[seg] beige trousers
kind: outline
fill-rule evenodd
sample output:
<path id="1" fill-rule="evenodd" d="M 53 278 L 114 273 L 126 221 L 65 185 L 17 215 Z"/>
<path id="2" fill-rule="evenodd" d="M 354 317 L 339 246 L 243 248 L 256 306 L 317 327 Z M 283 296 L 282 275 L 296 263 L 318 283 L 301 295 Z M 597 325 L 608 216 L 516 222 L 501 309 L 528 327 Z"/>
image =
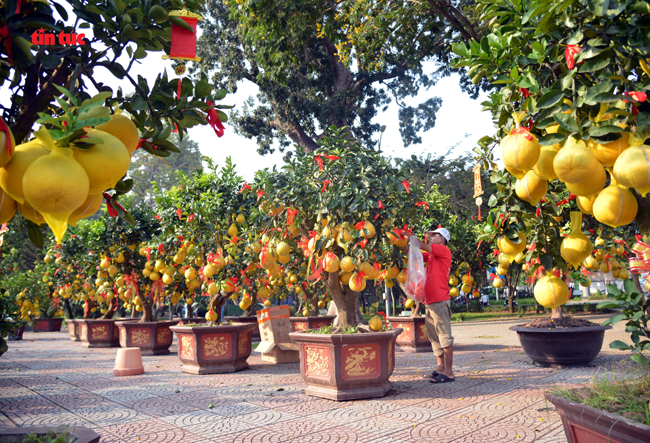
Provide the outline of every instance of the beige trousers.
<path id="1" fill-rule="evenodd" d="M 429 339 L 431 342 L 433 351 L 436 356 L 442 356 L 444 352 L 443 349 L 453 345 L 454 338 L 451 334 L 451 317 L 450 300 L 443 301 L 425 305 L 426 311 L 425 323 Z"/>

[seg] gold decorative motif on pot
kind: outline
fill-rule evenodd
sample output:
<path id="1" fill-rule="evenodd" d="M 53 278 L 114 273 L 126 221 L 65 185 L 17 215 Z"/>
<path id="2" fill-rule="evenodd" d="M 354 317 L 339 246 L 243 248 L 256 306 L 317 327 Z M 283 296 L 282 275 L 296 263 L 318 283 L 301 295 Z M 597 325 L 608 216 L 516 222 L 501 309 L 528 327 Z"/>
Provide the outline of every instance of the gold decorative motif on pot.
<path id="1" fill-rule="evenodd" d="M 360 347 L 362 348 L 355 349 L 345 361 L 345 370 L 349 376 L 357 376 L 366 375 L 372 372 L 373 368 L 366 365 L 376 358 L 376 353 L 372 351 L 372 347 Z"/>

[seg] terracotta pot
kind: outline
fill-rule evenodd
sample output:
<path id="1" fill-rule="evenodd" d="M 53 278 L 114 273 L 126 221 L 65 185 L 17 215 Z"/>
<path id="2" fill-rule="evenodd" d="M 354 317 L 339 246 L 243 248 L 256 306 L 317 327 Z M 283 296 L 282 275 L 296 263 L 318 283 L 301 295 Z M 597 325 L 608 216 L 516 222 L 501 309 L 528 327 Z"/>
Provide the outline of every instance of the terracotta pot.
<path id="1" fill-rule="evenodd" d="M 63 319 L 61 318 L 47 318 L 45 319 L 35 319 L 34 322 L 33 332 L 57 332 L 61 330 L 62 323 Z"/>
<path id="2" fill-rule="evenodd" d="M 184 325 L 190 323 L 204 324 L 207 323 L 206 319 L 201 317 L 197 317 L 185 318 L 182 317 L 177 319 L 178 321 L 178 325 Z"/>
<path id="3" fill-rule="evenodd" d="M 23 338 L 23 334 L 25 329 L 25 325 L 24 324 L 20 326 L 20 328 L 13 332 L 8 335 L 7 340 L 22 340 Z"/>
<path id="4" fill-rule="evenodd" d="M 34 433 L 37 437 L 41 437 L 45 441 L 47 436 L 50 432 L 59 433 L 65 432 L 69 434 L 70 440 L 76 443 L 98 443 L 100 439 L 100 435 L 86 427 L 80 426 L 62 426 L 58 427 L 10 427 L 0 429 L 0 442 L 7 442 L 21 441 Z"/>
<path id="5" fill-rule="evenodd" d="M 288 335 L 299 345 L 301 375 L 308 385 L 305 394 L 335 400 L 349 400 L 382 397 L 393 387 L 388 380 L 394 369 L 395 363 L 395 340 L 402 333 L 402 329 L 394 329 L 387 332 L 346 334 L 318 334 L 293 332 Z"/>
<path id="6" fill-rule="evenodd" d="M 554 404 L 561 418 L 568 443 L 647 443 L 650 439 L 650 426 L 629 420 L 622 416 L 586 406 L 556 395 L 545 393 L 545 398 Z"/>
<path id="7" fill-rule="evenodd" d="M 247 359 L 251 353 L 251 339 L 253 331 L 258 330 L 257 324 L 242 324 L 238 325 L 204 326 L 175 326 L 170 328 L 178 337 L 178 356 L 183 364 L 181 370 L 185 372 L 198 375 L 237 372 L 248 367 Z"/>
<path id="8" fill-rule="evenodd" d="M 253 324 L 257 325 L 257 317 L 254 315 L 249 317 L 227 316 L 223 319 L 226 321 L 230 321 L 234 323 L 242 323 Z M 261 339 L 260 335 L 259 328 L 252 331 L 252 341 L 260 341 Z"/>
<path id="9" fill-rule="evenodd" d="M 397 317 L 386 317 L 393 328 L 400 328 L 404 331 L 397 337 L 396 342 L 397 350 L 409 353 L 413 353 L 432 352 L 432 346 L 427 333 L 424 316 L 412 317 Z"/>
<path id="10" fill-rule="evenodd" d="M 113 376 L 129 376 L 138 375 L 144 373 L 144 369 L 143 367 L 140 348 L 122 348 L 117 351 L 115 365 L 113 372 Z"/>
<path id="11" fill-rule="evenodd" d="M 310 316 L 308 317 L 291 317 L 290 320 L 291 321 L 292 331 L 297 332 L 304 331 L 312 329 L 317 329 L 331 325 L 336 316 Z"/>
<path id="12" fill-rule="evenodd" d="M 119 343 L 122 348 L 127 348 L 136 347 L 140 348 L 142 355 L 164 355 L 170 353 L 169 347 L 171 346 L 173 339 L 173 335 L 170 327 L 175 326 L 179 321 L 172 321 L 146 322 L 147 323 L 117 321 L 116 325 L 119 329 Z"/>
<path id="13" fill-rule="evenodd" d="M 76 321 L 76 319 L 67 319 L 66 322 L 68 327 L 68 331 L 70 335 L 70 340 L 73 341 L 80 341 L 80 335 L 79 331 L 80 327 L 79 325 Z"/>
<path id="14" fill-rule="evenodd" d="M 138 319 L 75 319 L 75 323 L 79 337 L 82 346 L 88 348 L 98 348 L 119 347 L 119 337 L 118 330 L 115 324 L 118 321 L 133 321 Z"/>
<path id="15" fill-rule="evenodd" d="M 524 327 L 524 325 L 517 325 L 509 328 L 517 333 L 524 352 L 537 364 L 544 367 L 569 366 L 585 366 L 596 358 L 602 347 L 605 330 L 611 329 L 613 326 L 601 326 L 570 328 L 558 328 L 550 329 Z"/>

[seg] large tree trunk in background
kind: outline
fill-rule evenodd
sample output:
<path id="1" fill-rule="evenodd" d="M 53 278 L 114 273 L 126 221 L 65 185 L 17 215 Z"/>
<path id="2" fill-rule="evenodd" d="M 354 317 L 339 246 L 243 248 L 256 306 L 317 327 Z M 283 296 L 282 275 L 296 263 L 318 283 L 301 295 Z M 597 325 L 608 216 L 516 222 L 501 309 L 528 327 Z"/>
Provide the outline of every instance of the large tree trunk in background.
<path id="1" fill-rule="evenodd" d="M 63 302 L 64 307 L 68 314 L 68 316 L 70 319 L 74 319 L 74 315 L 69 299 L 64 299 Z"/>
<path id="2" fill-rule="evenodd" d="M 411 317 L 418 317 L 420 316 L 420 312 L 422 305 L 422 303 L 420 302 L 415 302 L 415 304 L 413 308 L 412 307 L 412 312 Z"/>
<path id="3" fill-rule="evenodd" d="M 193 305 L 194 304 L 188 304 L 187 307 L 187 318 L 192 318 L 194 316 Z"/>
<path id="4" fill-rule="evenodd" d="M 111 303 L 109 304 L 107 312 L 100 318 L 102 319 L 112 319 L 118 307 L 118 301 L 119 299 L 116 295 L 111 301 Z"/>
<path id="5" fill-rule="evenodd" d="M 243 317 L 250 317 L 255 315 L 255 314 L 254 310 L 257 303 L 257 293 L 256 291 L 251 293 L 251 304 L 244 310 Z"/>

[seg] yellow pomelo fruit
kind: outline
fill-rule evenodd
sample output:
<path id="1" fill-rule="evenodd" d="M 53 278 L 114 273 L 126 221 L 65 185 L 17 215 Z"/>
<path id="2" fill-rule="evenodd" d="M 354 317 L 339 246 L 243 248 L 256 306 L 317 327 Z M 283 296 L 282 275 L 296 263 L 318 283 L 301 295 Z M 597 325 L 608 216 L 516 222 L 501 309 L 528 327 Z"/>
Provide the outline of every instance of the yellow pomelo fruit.
<path id="1" fill-rule="evenodd" d="M 54 146 L 50 154 L 36 159 L 27 169 L 23 177 L 23 190 L 26 201 L 37 211 L 41 213 L 54 233 L 57 243 L 61 243 L 62 238 L 67 228 L 69 216 L 80 206 L 84 203 L 89 193 L 89 179 L 83 167 L 75 160 L 72 149 Z"/>
<path id="2" fill-rule="evenodd" d="M 450 276 L 448 283 L 450 286 L 454 286 L 458 284 L 458 280 L 454 275 Z"/>
<path id="3" fill-rule="evenodd" d="M 405 270 L 402 270 L 398 273 L 397 278 L 398 282 L 402 284 L 405 284 L 406 282 L 406 274 Z"/>
<path id="4" fill-rule="evenodd" d="M 87 136 L 102 139 L 104 143 L 94 145 L 87 149 L 78 148 L 73 146 L 74 157 L 85 170 L 90 182 L 90 189 L 89 194 L 99 194 L 109 189 L 113 188 L 116 184 L 128 171 L 130 163 L 130 155 L 128 151 L 120 140 L 112 135 L 106 132 L 94 129 L 86 129 Z"/>
<path id="5" fill-rule="evenodd" d="M 290 251 L 290 249 L 289 245 L 285 242 L 281 242 L 277 245 L 276 250 L 277 253 L 280 257 L 289 255 Z"/>
<path id="6" fill-rule="evenodd" d="M 461 287 L 462 292 L 466 294 L 469 294 L 471 291 L 471 285 L 467 283 L 464 283 Z"/>
<path id="7" fill-rule="evenodd" d="M 593 195 L 598 193 L 605 187 L 607 175 L 603 166 L 598 165 L 593 171 L 591 176 L 579 183 L 566 183 L 567 189 L 572 193 L 584 197 Z"/>
<path id="8" fill-rule="evenodd" d="M 130 157 L 136 149 L 139 143 L 140 135 L 136 126 L 130 118 L 121 114 L 113 114 L 109 121 L 95 127 L 95 129 L 108 133 L 121 141 L 128 151 Z"/>
<path id="9" fill-rule="evenodd" d="M 371 330 L 376 332 L 381 330 L 384 325 L 382 316 L 376 315 L 370 319 L 368 323 L 369 327 Z"/>
<path id="10" fill-rule="evenodd" d="M 547 308 L 553 309 L 565 303 L 569 298 L 569 290 L 566 284 L 559 278 L 552 275 L 546 275 L 540 279 L 535 286 L 534 291 L 534 296 L 538 303 Z"/>
<path id="11" fill-rule="evenodd" d="M 541 178 L 547 180 L 553 180 L 558 178 L 554 170 L 553 166 L 553 162 L 558 150 L 555 146 L 542 146 L 540 150 L 540 154 L 539 158 L 537 162 L 533 168 L 533 171 Z"/>
<path id="12" fill-rule="evenodd" d="M 20 214 L 25 218 L 39 225 L 45 223 L 45 218 L 28 203 L 23 204 L 17 203 L 17 209 Z"/>
<path id="13" fill-rule="evenodd" d="M 459 294 L 458 288 L 454 287 L 452 287 L 451 289 L 450 287 L 449 293 L 451 297 L 457 297 Z"/>
<path id="14" fill-rule="evenodd" d="M 363 224 L 363 229 L 359 232 L 361 232 L 361 236 L 368 239 L 373 237 L 374 236 L 376 232 L 375 228 L 373 224 L 367 221 Z M 368 231 L 368 234 L 365 234 L 365 231 Z"/>
<path id="15" fill-rule="evenodd" d="M 359 266 L 359 267 L 358 271 L 362 273 L 366 278 L 372 273 L 373 269 L 373 267 L 370 263 L 366 262 L 362 262 Z"/>
<path id="16" fill-rule="evenodd" d="M 521 172 L 519 174 L 513 174 L 518 178 L 522 178 L 524 173 L 532 168 L 538 161 L 540 154 L 540 146 L 535 136 L 526 131 L 526 133 L 517 133 L 506 136 L 501 142 L 501 149 L 502 159 L 506 167 L 513 168 Z"/>
<path id="17" fill-rule="evenodd" d="M 336 238 L 337 244 L 342 247 L 346 244 L 352 241 L 352 236 L 347 228 L 342 228 L 340 232 L 338 234 Z"/>
<path id="18" fill-rule="evenodd" d="M 239 232 L 237 227 L 235 223 L 232 223 L 228 229 L 227 234 L 232 238 L 234 238 L 238 233 Z"/>
<path id="19" fill-rule="evenodd" d="M 6 223 L 11 220 L 14 216 L 17 210 L 17 205 L 15 200 L 8 195 L 5 191 L 0 189 L 0 224 Z"/>
<path id="20" fill-rule="evenodd" d="M 608 143 L 602 144 L 598 143 L 592 139 L 587 140 L 587 146 L 593 153 L 599 162 L 605 166 L 613 166 L 620 155 L 624 151 L 629 147 L 629 133 L 622 133 L 622 137 L 619 139 Z"/>
<path id="21" fill-rule="evenodd" d="M 496 288 L 501 288 L 503 285 L 503 283 L 501 279 L 497 277 L 497 278 L 494 279 L 492 285 Z"/>
<path id="22" fill-rule="evenodd" d="M 400 271 L 399 266 L 398 268 L 397 264 L 393 264 L 387 271 L 387 276 L 392 279 L 395 278 L 396 278 Z"/>
<path id="23" fill-rule="evenodd" d="M 510 166 L 509 165 L 505 165 L 506 170 L 512 175 L 518 178 L 522 177 L 524 176 L 526 172 Z"/>
<path id="24" fill-rule="evenodd" d="M 415 303 L 412 299 L 408 298 L 404 304 L 405 308 L 409 309 L 413 307 L 415 304 Z"/>
<path id="25" fill-rule="evenodd" d="M 338 257 L 332 252 L 328 252 L 323 260 L 323 266 L 325 271 L 330 273 L 338 271 L 340 266 L 340 261 Z"/>
<path id="26" fill-rule="evenodd" d="M 554 159 L 553 165 L 555 173 L 559 179 L 567 183 L 579 183 L 589 178 L 594 172 L 597 167 L 602 167 L 592 152 L 586 146 L 583 140 L 576 140 L 572 137 L 569 137 L 563 148 L 557 154 Z"/>
<path id="27" fill-rule="evenodd" d="M 350 277 L 349 284 L 348 284 L 351 290 L 355 292 L 359 292 L 364 290 L 366 286 L 366 279 L 361 276 L 358 273 L 354 272 L 351 277 Z"/>
<path id="28" fill-rule="evenodd" d="M 340 262 L 340 267 L 343 271 L 348 272 L 352 272 L 355 268 L 355 266 L 353 258 L 349 256 L 345 256 Z"/>
<path id="29" fill-rule="evenodd" d="M 349 285 L 350 279 L 352 276 L 353 275 L 352 272 L 350 272 L 344 271 L 339 274 L 339 279 L 341 283 L 345 285 Z"/>
<path id="30" fill-rule="evenodd" d="M 586 214 L 593 215 L 593 206 L 594 202 L 598 195 L 599 194 L 595 194 L 590 196 L 584 197 L 586 196 L 577 196 L 576 201 L 578 207 L 582 212 Z"/>
<path id="31" fill-rule="evenodd" d="M 36 139 L 26 143 L 16 146 L 10 162 L 0 169 L 0 186 L 15 200 L 19 203 L 25 204 L 23 189 L 23 177 L 26 171 L 36 159 L 49 154 L 50 152 L 40 140 Z"/>
<path id="32" fill-rule="evenodd" d="M 499 265 L 496 269 L 496 273 L 501 276 L 506 275 L 508 270 L 508 269 Z M 502 255 L 503 257 L 503 254 Z"/>
<path id="33" fill-rule="evenodd" d="M 622 185 L 627 187 L 636 189 L 644 198 L 650 190 L 650 147 L 643 145 L 638 146 L 633 146 L 624 151 L 617 159 L 613 169 L 613 174 L 617 182 Z"/>
<path id="34" fill-rule="evenodd" d="M 287 255 L 283 255 L 279 256 L 279 260 L 278 258 L 279 263 L 284 264 L 288 263 L 291 259 L 291 257 L 288 253 Z"/>
<path id="35" fill-rule="evenodd" d="M 592 243 L 586 235 L 582 231 L 582 213 L 578 211 L 571 211 L 571 226 L 572 232 L 566 237 L 564 239 L 561 245 L 561 255 L 564 257 L 566 261 L 573 265 L 574 269 L 578 269 L 584 260 L 589 257 L 594 248 Z"/>
<path id="36" fill-rule="evenodd" d="M 80 219 L 87 218 L 95 214 L 101 207 L 103 199 L 102 193 L 96 195 L 89 195 L 82 205 L 73 212 L 70 216 L 68 220 L 68 224 L 74 227 Z"/>
<path id="37" fill-rule="evenodd" d="M 632 222 L 636 216 L 638 209 L 638 204 L 634 195 L 626 188 L 617 184 L 614 178 L 611 185 L 600 192 L 593 205 L 593 216 L 600 222 L 612 227 L 624 226 Z"/>
<path id="38" fill-rule="evenodd" d="M 519 198 L 530 203 L 531 205 L 535 206 L 546 193 L 548 189 L 548 184 L 547 180 L 540 178 L 534 171 L 529 170 L 521 180 L 517 180 L 515 187 L 515 192 Z"/>
<path id="39" fill-rule="evenodd" d="M 515 257 L 515 261 L 520 264 L 521 263 L 525 261 L 525 256 L 523 252 L 521 252 Z"/>
<path id="40" fill-rule="evenodd" d="M 499 266 L 500 266 L 505 269 L 508 269 L 511 263 L 510 263 L 504 255 L 501 255 L 499 258 Z"/>
<path id="41" fill-rule="evenodd" d="M 598 270 L 599 266 L 599 265 L 598 261 L 594 258 L 594 256 L 590 254 L 583 262 L 583 266 L 589 270 L 594 271 Z"/>
<path id="42" fill-rule="evenodd" d="M 525 250 L 526 244 L 526 238 L 524 232 L 519 233 L 520 242 L 516 243 L 504 236 L 499 238 L 497 241 L 497 246 L 500 251 L 505 255 L 509 262 L 513 262 L 517 255 Z"/>

